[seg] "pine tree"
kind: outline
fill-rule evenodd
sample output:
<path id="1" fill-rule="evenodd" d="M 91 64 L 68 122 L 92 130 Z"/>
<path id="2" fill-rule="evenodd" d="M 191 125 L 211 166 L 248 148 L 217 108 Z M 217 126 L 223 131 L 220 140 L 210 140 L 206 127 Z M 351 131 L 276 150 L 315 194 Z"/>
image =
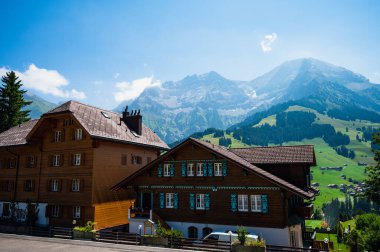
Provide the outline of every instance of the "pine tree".
<path id="1" fill-rule="evenodd" d="M 373 149 L 375 156 L 374 158 L 377 163 L 376 166 L 370 167 L 369 166 L 367 170 L 368 172 L 368 177 L 365 181 L 365 182 L 367 186 L 366 195 L 369 199 L 378 204 L 380 204 L 380 151 L 375 149 Z M 380 132 L 378 132 L 373 135 L 373 141 L 374 145 L 380 145 Z"/>
<path id="2" fill-rule="evenodd" d="M 23 94 L 27 91 L 21 89 L 22 85 L 21 80 L 16 76 L 15 72 L 11 71 L 6 73 L 2 78 L 3 85 L 0 88 L 0 132 L 7 130 L 12 127 L 16 126 L 30 120 L 29 116 L 30 110 L 23 110 L 24 107 L 31 104 L 31 102 L 24 100 Z"/>

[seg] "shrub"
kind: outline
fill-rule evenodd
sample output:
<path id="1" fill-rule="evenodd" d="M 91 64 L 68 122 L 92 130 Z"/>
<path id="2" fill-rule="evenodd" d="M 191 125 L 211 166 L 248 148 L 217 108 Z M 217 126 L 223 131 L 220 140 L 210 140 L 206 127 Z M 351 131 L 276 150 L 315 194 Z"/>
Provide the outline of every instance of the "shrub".
<path id="1" fill-rule="evenodd" d="M 163 227 L 160 221 L 159 220 L 157 224 L 157 228 L 156 232 L 157 236 L 166 238 L 169 237 L 182 238 L 183 236 L 183 235 L 180 231 L 176 230 L 167 229 Z"/>
<path id="2" fill-rule="evenodd" d="M 238 235 L 238 239 L 241 245 L 244 245 L 247 239 L 247 233 L 248 235 L 246 228 L 244 227 L 238 227 L 237 230 Z"/>
<path id="3" fill-rule="evenodd" d="M 245 245 L 248 246 L 261 247 L 265 247 L 265 240 L 259 238 L 258 240 L 250 240 L 246 241 Z"/>
<path id="4" fill-rule="evenodd" d="M 87 232 L 95 232 L 94 225 L 95 227 L 96 223 L 91 221 L 88 221 L 85 226 L 78 226 L 74 227 L 75 232 L 76 231 Z"/>

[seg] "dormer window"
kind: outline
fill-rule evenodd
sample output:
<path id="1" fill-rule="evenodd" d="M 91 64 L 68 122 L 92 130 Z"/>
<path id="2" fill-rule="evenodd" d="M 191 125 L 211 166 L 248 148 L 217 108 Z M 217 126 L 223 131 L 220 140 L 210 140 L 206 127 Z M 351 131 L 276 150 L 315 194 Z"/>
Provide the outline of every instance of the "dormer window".
<path id="1" fill-rule="evenodd" d="M 61 142 L 62 140 L 62 131 L 58 131 L 58 130 L 54 132 L 54 142 Z"/>
<path id="2" fill-rule="evenodd" d="M 102 111 L 101 113 L 105 118 L 110 119 L 110 115 L 109 117 L 108 113 Z"/>

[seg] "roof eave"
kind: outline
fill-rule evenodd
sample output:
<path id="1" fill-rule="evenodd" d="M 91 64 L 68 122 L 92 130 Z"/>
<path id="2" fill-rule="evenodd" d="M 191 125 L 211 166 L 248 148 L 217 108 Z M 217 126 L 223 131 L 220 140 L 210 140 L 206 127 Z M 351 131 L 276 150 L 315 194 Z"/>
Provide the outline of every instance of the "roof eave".
<path id="1" fill-rule="evenodd" d="M 107 141 L 119 143 L 126 143 L 134 145 L 142 146 L 147 147 L 147 146 L 150 147 L 161 150 L 170 150 L 169 146 L 168 148 L 162 146 L 146 144 L 130 141 L 123 140 L 106 137 L 99 136 L 95 135 L 90 135 L 93 139 L 97 139 Z"/>

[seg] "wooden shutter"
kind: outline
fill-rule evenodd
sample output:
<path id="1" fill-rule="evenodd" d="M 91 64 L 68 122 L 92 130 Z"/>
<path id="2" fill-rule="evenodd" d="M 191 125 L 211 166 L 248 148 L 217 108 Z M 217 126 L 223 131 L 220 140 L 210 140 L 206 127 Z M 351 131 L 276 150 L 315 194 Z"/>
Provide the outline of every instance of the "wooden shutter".
<path id="1" fill-rule="evenodd" d="M 37 166 L 38 159 L 37 156 L 34 156 L 34 161 L 35 159 L 34 164 L 33 168 L 34 167 L 38 167 Z"/>
<path id="2" fill-rule="evenodd" d="M 262 212 L 265 214 L 269 213 L 268 212 L 268 202 L 267 195 L 261 195 Z"/>
<path id="3" fill-rule="evenodd" d="M 85 211 L 86 213 L 85 208 L 84 206 L 80 206 L 80 219 L 85 219 Z"/>
<path id="4" fill-rule="evenodd" d="M 25 193 L 27 190 L 27 181 L 29 180 L 25 180 L 23 184 L 23 189 Z"/>
<path id="5" fill-rule="evenodd" d="M 121 164 L 123 165 L 127 165 L 127 155 L 122 155 L 121 160 Z"/>
<path id="6" fill-rule="evenodd" d="M 51 206 L 49 205 L 47 205 L 45 209 L 45 217 L 51 217 Z"/>
<path id="7" fill-rule="evenodd" d="M 64 164 L 64 155 L 62 154 L 60 154 L 60 162 L 59 166 L 63 166 Z"/>
<path id="8" fill-rule="evenodd" d="M 65 140 L 65 130 L 62 130 L 61 133 L 61 142 L 64 142 Z"/>
<path id="9" fill-rule="evenodd" d="M 165 206 L 165 194 L 164 193 L 160 193 L 160 208 L 164 208 Z"/>
<path id="10" fill-rule="evenodd" d="M 207 176 L 207 164 L 208 163 L 204 162 L 202 167 L 203 171 L 203 176 Z"/>
<path id="11" fill-rule="evenodd" d="M 54 142 L 55 132 L 56 131 L 52 131 L 50 135 L 50 142 Z"/>
<path id="12" fill-rule="evenodd" d="M 205 210 L 208 210 L 206 211 L 210 210 L 210 195 L 208 194 L 206 194 L 204 195 L 205 199 Z"/>
<path id="13" fill-rule="evenodd" d="M 51 189 L 52 179 L 48 179 L 47 182 L 47 191 L 49 192 L 53 191 Z"/>
<path id="14" fill-rule="evenodd" d="M 32 185 L 31 190 L 33 193 L 35 190 L 35 180 L 33 180 L 35 179 L 31 180 Z"/>
<path id="15" fill-rule="evenodd" d="M 187 173 L 186 168 L 186 163 L 183 161 L 181 165 L 181 171 L 182 177 L 186 177 L 186 171 Z"/>
<path id="16" fill-rule="evenodd" d="M 74 158 L 74 154 L 72 154 L 70 155 L 71 159 L 71 165 L 74 166 L 75 162 Z"/>
<path id="17" fill-rule="evenodd" d="M 163 172 L 162 169 L 162 164 L 159 164 L 158 167 L 158 177 L 162 177 L 163 174 L 161 173 Z"/>
<path id="18" fill-rule="evenodd" d="M 192 210 L 196 209 L 195 208 L 195 197 L 194 193 L 190 193 L 189 202 L 191 211 Z"/>
<path id="19" fill-rule="evenodd" d="M 83 192 L 84 190 L 85 180 L 84 179 L 80 179 L 80 192 Z"/>
<path id="20" fill-rule="evenodd" d="M 170 166 L 170 176 L 173 177 L 174 177 L 174 174 L 175 168 L 173 163 L 171 163 Z"/>
<path id="21" fill-rule="evenodd" d="M 64 214 L 65 207 L 60 205 L 58 205 L 59 211 L 59 215 L 58 215 L 60 219 Z"/>
<path id="22" fill-rule="evenodd" d="M 213 164 L 214 163 L 210 162 L 208 164 L 208 176 L 213 176 Z"/>
<path id="23" fill-rule="evenodd" d="M 85 153 L 83 152 L 82 151 L 81 156 L 80 165 L 85 165 Z"/>
<path id="24" fill-rule="evenodd" d="M 62 179 L 58 179 L 58 192 L 61 192 L 62 190 Z"/>
<path id="25" fill-rule="evenodd" d="M 174 204 L 173 204 L 175 209 L 178 209 L 178 193 L 174 193 Z"/>
<path id="26" fill-rule="evenodd" d="M 222 164 L 222 174 L 224 177 L 227 176 L 227 164 L 225 160 Z"/>
<path id="27" fill-rule="evenodd" d="M 236 194 L 231 194 L 231 210 L 232 212 L 236 212 L 237 210 L 237 201 Z"/>
<path id="28" fill-rule="evenodd" d="M 71 139 L 74 140 L 75 140 L 75 129 L 71 129 Z"/>

